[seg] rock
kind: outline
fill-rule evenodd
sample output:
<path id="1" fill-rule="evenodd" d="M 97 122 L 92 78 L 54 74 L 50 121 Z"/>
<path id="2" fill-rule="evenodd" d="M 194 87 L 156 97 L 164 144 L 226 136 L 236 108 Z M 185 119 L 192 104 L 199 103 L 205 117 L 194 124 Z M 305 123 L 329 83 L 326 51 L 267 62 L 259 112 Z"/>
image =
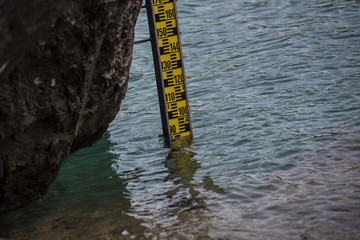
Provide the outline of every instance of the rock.
<path id="1" fill-rule="evenodd" d="M 0 212 L 23 206 L 43 196 L 56 176 L 64 157 L 71 151 L 90 145 L 101 137 L 120 109 L 120 104 L 126 93 L 132 54 L 135 25 L 143 0 L 74 0 L 69 9 L 54 20 L 50 17 L 66 8 L 68 1 L 33 0 L 34 5 L 23 4 L 26 10 L 16 10 L 20 14 L 26 14 L 26 11 L 43 13 L 47 6 L 49 11 L 40 21 L 35 17 L 21 23 L 25 30 L 19 34 L 11 34 L 12 28 L 7 27 L 11 39 L 22 39 L 17 48 L 13 43 L 5 41 L 1 43 L 0 47 L 7 50 L 0 60 L 0 206 Z M 0 9 L 7 9 L 6 4 L 13 8 L 24 1 L 8 1 L 0 0 Z M 4 29 L 3 24 L 15 19 L 9 11 L 9 20 L 4 20 L 3 14 L 0 18 L 0 29 Z M 38 10 L 35 6 L 41 6 Z M 19 37 L 23 33 L 23 38 Z"/>
<path id="2" fill-rule="evenodd" d="M 64 0 L 60 1 L 54 0 L 0 0 L 0 73 L 10 65 L 8 64 L 16 62 L 33 43 L 38 40 L 46 34 L 59 16 L 65 10 L 70 8 L 72 4 L 73 0 Z"/>

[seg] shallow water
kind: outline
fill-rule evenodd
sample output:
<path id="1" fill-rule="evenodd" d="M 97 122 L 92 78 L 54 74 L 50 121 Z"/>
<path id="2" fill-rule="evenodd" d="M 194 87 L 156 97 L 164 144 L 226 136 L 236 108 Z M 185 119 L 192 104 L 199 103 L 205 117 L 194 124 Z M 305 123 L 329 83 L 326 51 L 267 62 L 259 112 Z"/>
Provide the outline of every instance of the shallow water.
<path id="1" fill-rule="evenodd" d="M 309 0 L 303 1 L 277 0 L 271 1 L 249 0 L 199 1 L 182 0 L 177 1 L 194 136 L 194 140 L 179 147 L 168 148 L 158 135 L 162 133 L 150 43 L 135 45 L 128 93 L 122 104 L 120 112 L 102 139 L 91 147 L 80 150 L 66 159 L 58 177 L 45 197 L 23 209 L 0 216 L 0 237 L 14 239 L 360 239 L 360 25 L 360 2 L 356 0 Z M 147 38 L 148 34 L 145 9 L 139 18 L 136 30 L 136 40 Z"/>

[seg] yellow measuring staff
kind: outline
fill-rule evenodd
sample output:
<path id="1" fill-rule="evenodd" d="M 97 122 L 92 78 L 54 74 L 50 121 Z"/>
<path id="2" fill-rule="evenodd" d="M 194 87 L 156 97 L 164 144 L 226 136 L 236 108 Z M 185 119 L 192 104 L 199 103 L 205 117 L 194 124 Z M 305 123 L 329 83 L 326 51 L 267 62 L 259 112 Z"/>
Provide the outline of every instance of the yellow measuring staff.
<path id="1" fill-rule="evenodd" d="M 151 38 L 153 53 L 155 73 L 157 81 L 157 85 L 160 109 L 162 120 L 162 124 L 164 135 L 167 139 L 174 140 L 178 138 L 187 136 L 192 137 L 192 130 L 190 118 L 184 66 L 181 48 L 181 44 L 176 7 L 176 0 L 146 0 L 146 6 L 148 14 L 149 27 Z"/>

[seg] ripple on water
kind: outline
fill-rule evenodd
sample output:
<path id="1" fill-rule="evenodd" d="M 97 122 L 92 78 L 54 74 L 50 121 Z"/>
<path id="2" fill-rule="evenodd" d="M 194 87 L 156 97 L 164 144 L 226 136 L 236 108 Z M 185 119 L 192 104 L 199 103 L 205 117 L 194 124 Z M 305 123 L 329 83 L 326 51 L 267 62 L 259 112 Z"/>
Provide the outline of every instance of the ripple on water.
<path id="1" fill-rule="evenodd" d="M 127 96 L 122 103 L 121 110 L 102 140 L 92 147 L 79 151 L 68 158 L 46 197 L 26 208 L 0 217 L 0 236 L 15 239 L 65 238 L 90 239 L 341 239 L 360 239 L 360 169 L 359 165 L 360 113 L 360 70 L 360 4 L 357 0 L 288 1 L 234 0 L 198 2 L 184 0 L 177 1 L 194 135 L 194 141 L 184 146 L 169 148 L 159 136 L 161 127 L 150 43 L 135 45 Z M 149 33 L 144 9 L 136 28 L 136 40 L 148 38 Z"/>

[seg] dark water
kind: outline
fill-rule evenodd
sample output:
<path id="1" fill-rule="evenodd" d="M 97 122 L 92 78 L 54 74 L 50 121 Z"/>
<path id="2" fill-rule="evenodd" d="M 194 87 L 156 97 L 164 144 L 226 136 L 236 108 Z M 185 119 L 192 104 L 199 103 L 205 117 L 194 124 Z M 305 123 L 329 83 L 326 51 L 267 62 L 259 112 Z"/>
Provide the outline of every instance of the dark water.
<path id="1" fill-rule="evenodd" d="M 194 142 L 168 149 L 159 136 L 161 130 L 150 44 L 146 43 L 135 46 L 128 93 L 120 112 L 103 138 L 92 147 L 80 150 L 66 159 L 57 179 L 52 186 L 47 196 L 25 208 L 0 217 L 0 237 L 14 239 L 360 239 L 360 0 L 307 0 L 301 1 L 279 0 L 268 1 L 252 0 L 197 1 L 177 0 L 194 134 Z M 137 40 L 148 37 L 146 14 L 142 12 L 136 30 Z"/>

